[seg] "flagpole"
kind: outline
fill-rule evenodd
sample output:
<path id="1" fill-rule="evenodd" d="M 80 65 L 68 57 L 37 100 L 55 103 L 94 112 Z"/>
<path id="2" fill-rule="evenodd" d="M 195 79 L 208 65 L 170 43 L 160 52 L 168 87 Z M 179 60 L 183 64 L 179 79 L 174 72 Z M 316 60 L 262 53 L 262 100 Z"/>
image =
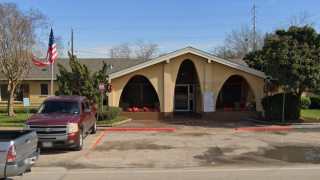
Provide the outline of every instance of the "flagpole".
<path id="1" fill-rule="evenodd" d="M 51 60 L 51 97 L 53 97 L 53 63 Z M 52 29 L 53 27 L 53 19 L 52 21 Z"/>

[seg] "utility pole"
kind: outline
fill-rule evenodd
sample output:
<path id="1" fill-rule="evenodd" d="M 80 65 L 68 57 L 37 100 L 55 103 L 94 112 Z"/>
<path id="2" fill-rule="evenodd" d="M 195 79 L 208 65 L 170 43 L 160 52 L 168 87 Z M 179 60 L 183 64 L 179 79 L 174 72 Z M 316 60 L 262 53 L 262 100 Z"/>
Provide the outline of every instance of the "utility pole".
<path id="1" fill-rule="evenodd" d="M 72 56 L 73 58 L 73 29 L 71 27 L 72 32 L 71 37 L 71 46 Z"/>
<path id="2" fill-rule="evenodd" d="M 254 12 L 254 46 L 253 50 L 256 50 L 256 7 L 255 4 L 253 8 Z"/>

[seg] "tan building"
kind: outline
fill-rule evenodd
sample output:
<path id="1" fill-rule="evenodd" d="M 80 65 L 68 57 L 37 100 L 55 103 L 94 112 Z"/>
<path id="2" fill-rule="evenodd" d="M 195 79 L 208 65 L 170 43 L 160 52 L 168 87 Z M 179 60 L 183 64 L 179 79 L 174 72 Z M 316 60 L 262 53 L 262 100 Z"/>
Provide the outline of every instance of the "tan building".
<path id="1" fill-rule="evenodd" d="M 220 59 L 208 53 L 190 47 L 188 47 L 151 60 L 114 59 L 106 59 L 107 63 L 114 67 L 108 70 L 109 81 L 114 85 L 114 92 L 110 93 L 109 98 L 109 104 L 112 106 L 117 106 L 121 107 L 125 110 L 131 107 L 140 107 L 159 108 L 160 112 L 156 113 L 159 119 L 166 118 L 174 118 L 176 112 L 193 112 L 205 119 L 240 119 L 246 116 L 261 116 L 263 110 L 260 102 L 264 94 L 263 89 L 264 81 L 266 77 L 264 73 L 248 67 L 243 60 L 236 61 Z M 34 67 L 31 72 L 28 80 L 23 85 L 23 90 L 21 94 L 15 102 L 15 107 L 22 106 L 22 97 L 30 97 L 31 106 L 39 106 L 42 101 L 50 96 L 50 68 L 44 72 L 43 67 Z M 254 98 L 257 100 L 255 111 L 241 112 L 225 112 L 225 108 L 249 107 Z M 100 69 L 102 65 L 102 59 L 78 59 L 83 63 L 88 64 L 93 71 Z M 1 106 L 5 108 L 6 104 L 5 81 L 2 81 L 1 88 Z M 67 59 L 59 59 L 56 61 L 70 69 Z M 54 91 L 59 90 L 58 84 L 55 80 Z M 54 73 L 58 75 L 58 70 L 55 64 Z M 213 93 L 213 100 L 209 95 Z M 123 113 L 126 117 L 130 114 Z"/>

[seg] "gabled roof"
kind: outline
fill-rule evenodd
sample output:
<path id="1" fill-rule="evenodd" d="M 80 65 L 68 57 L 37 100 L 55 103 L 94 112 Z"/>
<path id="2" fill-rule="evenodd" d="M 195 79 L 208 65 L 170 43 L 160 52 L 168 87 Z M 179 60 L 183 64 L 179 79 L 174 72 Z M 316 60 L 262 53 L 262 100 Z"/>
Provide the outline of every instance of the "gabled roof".
<path id="1" fill-rule="evenodd" d="M 207 59 L 208 63 L 213 62 L 211 61 L 216 62 L 241 71 L 263 78 L 267 78 L 266 77 L 265 73 L 248 67 L 244 61 L 241 62 L 237 60 L 227 60 L 219 58 L 213 55 L 189 46 L 180 50 L 176 51 L 160 57 L 144 62 L 141 63 L 116 72 L 112 73 L 109 74 L 109 78 L 112 79 L 116 78 L 147 67 L 165 61 L 169 62 L 170 60 L 171 59 L 187 53 L 195 54 L 196 55 L 204 58 Z"/>
<path id="2" fill-rule="evenodd" d="M 93 72 L 100 70 L 103 64 L 102 62 L 106 61 L 108 65 L 113 65 L 113 68 L 107 70 L 107 73 L 111 79 L 130 73 L 161 62 L 165 61 L 169 61 L 173 58 L 187 53 L 191 53 L 199 56 L 211 61 L 219 63 L 254 75 L 259 77 L 266 78 L 265 74 L 262 72 L 248 67 L 244 60 L 238 59 L 233 59 L 227 60 L 219 58 L 213 55 L 197 49 L 190 47 L 185 48 L 151 60 L 147 59 L 117 59 L 105 58 L 107 59 L 99 58 L 76 58 L 83 64 L 88 65 Z M 34 65 L 30 71 L 28 77 L 24 80 L 51 80 L 51 68 L 49 65 L 45 71 L 45 67 L 40 67 Z M 56 75 L 60 75 L 57 63 L 61 64 L 69 70 L 71 70 L 69 63 L 69 58 L 60 58 L 55 61 L 53 69 L 53 79 L 56 80 Z M 0 80 L 8 80 L 4 75 L 0 73 Z M 44 58 L 40 58 L 39 61 L 44 63 L 45 59 Z"/>

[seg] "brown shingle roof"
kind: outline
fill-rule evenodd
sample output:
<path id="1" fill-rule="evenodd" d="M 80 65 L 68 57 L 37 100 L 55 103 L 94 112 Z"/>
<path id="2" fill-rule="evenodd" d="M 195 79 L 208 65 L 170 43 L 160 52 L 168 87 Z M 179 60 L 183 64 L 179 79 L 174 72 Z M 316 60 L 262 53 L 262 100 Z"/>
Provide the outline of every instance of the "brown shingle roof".
<path id="1" fill-rule="evenodd" d="M 80 58 L 76 60 L 78 60 L 83 64 L 85 64 L 89 66 L 92 71 L 93 72 L 97 71 L 101 69 L 103 65 L 103 61 L 106 61 L 108 65 L 113 65 L 111 70 L 108 67 L 107 74 L 110 74 L 130 67 L 147 61 L 149 60 L 144 59 L 111 59 L 93 58 L 80 59 Z M 51 66 L 44 67 L 36 66 L 34 65 L 30 71 L 28 78 L 51 78 Z M 70 71 L 71 69 L 69 63 L 69 58 L 60 58 L 62 59 L 57 59 L 54 64 L 54 76 L 52 77 L 56 78 L 56 74 L 60 75 L 57 63 L 60 63 Z M 36 60 L 43 62 L 46 60 L 41 58 Z M 0 78 L 5 78 L 3 74 L 0 74 Z"/>
<path id="2" fill-rule="evenodd" d="M 245 60 L 239 59 L 226 59 L 228 60 L 241 65 L 248 67 L 247 62 L 246 64 Z"/>

